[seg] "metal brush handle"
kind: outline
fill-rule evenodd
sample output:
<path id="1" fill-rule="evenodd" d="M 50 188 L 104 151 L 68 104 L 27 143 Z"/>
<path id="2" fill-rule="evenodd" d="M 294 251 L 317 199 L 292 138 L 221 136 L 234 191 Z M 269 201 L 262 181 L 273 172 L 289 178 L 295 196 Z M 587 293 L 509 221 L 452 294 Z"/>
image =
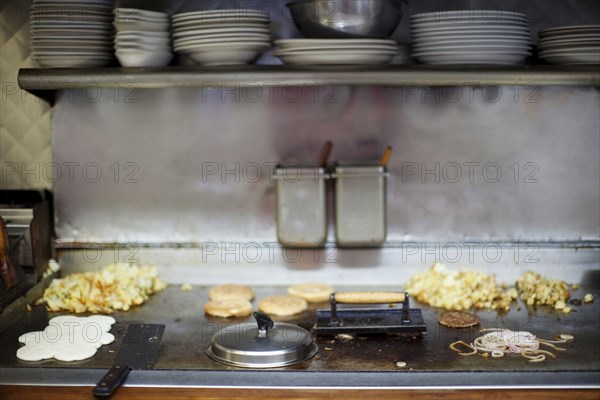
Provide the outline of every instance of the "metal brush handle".
<path id="1" fill-rule="evenodd" d="M 364 292 L 343 292 L 333 293 L 332 295 L 337 303 L 353 304 L 372 304 L 395 303 L 404 303 L 406 299 L 406 294 L 397 292 L 372 292 L 366 291 Z"/>

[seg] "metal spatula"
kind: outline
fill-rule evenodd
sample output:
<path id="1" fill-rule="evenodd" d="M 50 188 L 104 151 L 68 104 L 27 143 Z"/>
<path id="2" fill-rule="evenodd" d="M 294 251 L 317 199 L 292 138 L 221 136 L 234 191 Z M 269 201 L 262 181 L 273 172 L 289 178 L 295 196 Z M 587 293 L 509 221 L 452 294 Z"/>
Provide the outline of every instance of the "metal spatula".
<path id="1" fill-rule="evenodd" d="M 159 324 L 130 324 L 112 367 L 98 383 L 93 391 L 93 395 L 106 397 L 111 395 L 116 388 L 123 382 L 131 369 L 153 369 L 155 360 L 158 352 L 160 342 L 164 332 L 165 325 Z"/>

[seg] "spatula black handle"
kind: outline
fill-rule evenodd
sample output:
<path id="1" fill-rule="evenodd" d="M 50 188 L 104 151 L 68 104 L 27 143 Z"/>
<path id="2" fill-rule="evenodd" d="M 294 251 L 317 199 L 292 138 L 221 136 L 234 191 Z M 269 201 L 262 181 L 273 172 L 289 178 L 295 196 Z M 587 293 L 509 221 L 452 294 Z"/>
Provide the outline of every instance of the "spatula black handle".
<path id="1" fill-rule="evenodd" d="M 113 392 L 119 386 L 129 373 L 130 369 L 128 365 L 124 364 L 114 364 L 97 384 L 93 391 L 94 396 L 106 397 L 110 396 Z"/>

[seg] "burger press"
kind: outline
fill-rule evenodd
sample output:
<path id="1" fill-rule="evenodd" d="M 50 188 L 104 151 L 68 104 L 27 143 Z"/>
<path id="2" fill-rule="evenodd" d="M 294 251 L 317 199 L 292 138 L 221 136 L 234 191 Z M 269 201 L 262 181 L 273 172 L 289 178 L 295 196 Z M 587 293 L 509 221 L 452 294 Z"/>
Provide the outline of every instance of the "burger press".
<path id="1" fill-rule="evenodd" d="M 411 309 L 409 303 L 409 294 L 396 292 L 342 292 L 330 294 L 330 309 L 317 310 L 316 319 L 316 335 L 359 334 L 378 334 L 411 333 L 425 334 L 426 326 L 420 309 Z M 402 303 L 402 307 L 370 308 L 338 308 L 337 303 L 354 304 L 385 304 Z"/>

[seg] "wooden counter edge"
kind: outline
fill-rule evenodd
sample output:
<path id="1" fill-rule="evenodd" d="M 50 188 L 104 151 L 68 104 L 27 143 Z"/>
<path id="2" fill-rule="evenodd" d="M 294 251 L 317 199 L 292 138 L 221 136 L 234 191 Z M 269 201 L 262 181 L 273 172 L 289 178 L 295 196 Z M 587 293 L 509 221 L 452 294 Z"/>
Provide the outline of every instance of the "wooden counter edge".
<path id="1" fill-rule="evenodd" d="M 114 400 L 124 399 L 135 400 L 161 400 L 166 399 L 181 400 L 260 400 L 283 399 L 316 400 L 340 398 L 347 400 L 424 400 L 443 399 L 458 400 L 481 399 L 521 400 L 525 398 L 529 400 L 555 400 L 562 399 L 595 400 L 600 399 L 600 390 L 588 389 L 538 389 L 442 390 L 401 390 L 353 389 L 271 389 L 249 388 L 232 389 L 214 388 L 157 388 L 123 387 L 118 389 L 109 399 Z M 4 400 L 72 400 L 94 399 L 91 386 L 76 387 L 66 387 L 46 386 L 42 387 L 28 386 L 8 386 L 0 385 L 0 398 Z"/>

